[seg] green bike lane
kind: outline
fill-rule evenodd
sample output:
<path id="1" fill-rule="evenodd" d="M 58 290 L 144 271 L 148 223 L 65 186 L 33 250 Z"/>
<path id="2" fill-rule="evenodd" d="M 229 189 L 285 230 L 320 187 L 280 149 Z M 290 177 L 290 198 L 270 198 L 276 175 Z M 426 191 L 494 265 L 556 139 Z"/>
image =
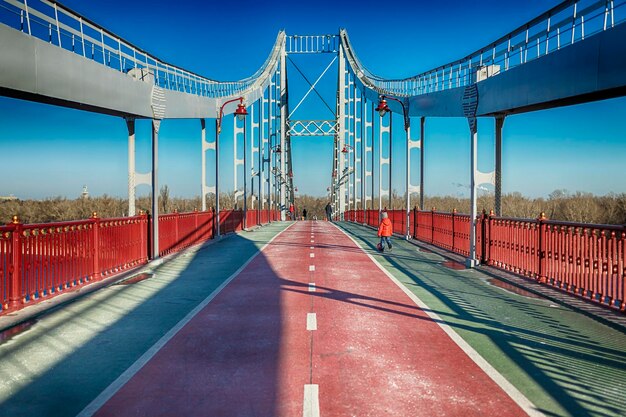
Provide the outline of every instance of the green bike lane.
<path id="1" fill-rule="evenodd" d="M 243 232 L 203 246 L 198 246 L 171 257 L 159 265 L 147 266 L 141 271 L 153 275 L 143 281 L 126 285 L 111 285 L 64 305 L 22 326 L 24 331 L 0 342 L 0 417 L 39 416 L 75 416 L 147 351 L 221 286 L 266 244 L 291 223 L 273 223 L 250 232 Z"/>
<path id="2" fill-rule="evenodd" d="M 529 292 L 518 291 L 521 295 L 503 287 L 508 285 L 488 274 L 475 270 L 457 270 L 445 265 L 446 259 L 435 253 L 417 248 L 414 244 L 395 238 L 393 253 L 378 254 L 375 248 L 377 240 L 375 230 L 359 225 L 341 222 L 340 226 L 347 232 L 391 274 L 428 306 L 427 310 L 435 314 L 452 329 L 547 416 L 626 416 L 626 329 L 589 316 L 562 304 Z"/>

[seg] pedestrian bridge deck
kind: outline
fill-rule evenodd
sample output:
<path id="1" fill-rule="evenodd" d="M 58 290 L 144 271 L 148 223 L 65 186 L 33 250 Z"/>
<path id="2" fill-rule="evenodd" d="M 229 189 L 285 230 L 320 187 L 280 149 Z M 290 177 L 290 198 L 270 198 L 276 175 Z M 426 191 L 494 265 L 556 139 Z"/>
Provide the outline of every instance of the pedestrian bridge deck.
<path id="1" fill-rule="evenodd" d="M 192 249 L 144 269 L 148 278 L 124 285 L 111 285 L 21 325 L 22 331 L 0 342 L 0 416 L 296 416 L 377 416 L 490 415 L 605 416 L 624 415 L 626 408 L 626 329 L 520 288 L 479 270 L 456 269 L 459 264 L 395 238 L 393 253 L 375 253 L 375 231 L 356 225 L 309 221 L 273 224 Z"/>

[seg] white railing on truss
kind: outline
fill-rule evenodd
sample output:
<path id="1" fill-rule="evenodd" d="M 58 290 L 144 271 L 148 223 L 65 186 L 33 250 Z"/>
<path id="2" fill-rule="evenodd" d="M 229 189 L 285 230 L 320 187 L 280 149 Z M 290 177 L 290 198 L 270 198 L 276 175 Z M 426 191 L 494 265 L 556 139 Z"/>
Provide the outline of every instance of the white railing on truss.
<path id="1" fill-rule="evenodd" d="M 339 37 L 335 34 L 328 34 L 326 35 L 289 35 L 286 39 L 286 52 L 296 54 L 319 53 L 334 53 L 338 52 L 339 46 Z"/>
<path id="2" fill-rule="evenodd" d="M 567 0 L 492 43 L 462 59 L 405 79 L 385 79 L 369 72 L 359 61 L 351 45 L 346 30 L 340 30 L 341 41 L 352 70 L 365 86 L 383 94 L 406 97 L 435 92 L 470 85 L 580 41 L 596 33 L 607 30 L 626 20 L 626 0 Z"/>
<path id="3" fill-rule="evenodd" d="M 162 88 L 213 98 L 233 96 L 244 92 L 253 86 L 268 69 L 276 67 L 284 41 L 284 32 L 280 32 L 271 54 L 261 68 L 254 74 L 246 79 L 235 81 L 218 81 L 204 77 L 163 61 L 68 8 L 53 0 L 0 0 L 0 22 L 33 36 L 124 73 L 131 71 L 141 71 L 142 76 L 153 76 L 156 85 Z"/>

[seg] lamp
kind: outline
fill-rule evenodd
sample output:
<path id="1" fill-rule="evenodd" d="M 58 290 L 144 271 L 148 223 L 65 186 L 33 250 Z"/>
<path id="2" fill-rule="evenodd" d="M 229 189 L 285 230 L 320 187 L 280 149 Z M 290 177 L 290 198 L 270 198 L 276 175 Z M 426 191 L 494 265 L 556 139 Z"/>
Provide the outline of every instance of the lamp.
<path id="1" fill-rule="evenodd" d="M 377 107 L 376 110 L 382 118 L 387 112 L 389 112 L 390 111 L 385 96 L 380 96 L 380 99 Z"/>
<path id="2" fill-rule="evenodd" d="M 378 105 L 376 109 L 379 113 L 382 118 L 387 112 L 390 112 L 386 99 L 389 99 L 398 102 L 402 107 L 403 114 L 404 120 L 404 125 L 405 131 L 409 132 L 408 131 L 410 125 L 410 121 L 409 116 L 403 101 L 393 97 L 387 97 L 381 94 Z"/>
<path id="3" fill-rule="evenodd" d="M 243 121 L 247 115 L 248 113 L 246 107 L 243 103 L 243 98 L 240 98 L 241 102 L 238 105 L 237 109 L 234 114 L 239 119 L 237 120 Z"/>
<path id="4" fill-rule="evenodd" d="M 236 117 L 240 120 L 244 120 L 248 113 L 245 104 L 243 104 L 243 96 L 238 98 L 234 99 L 224 102 L 220 108 L 219 115 L 217 121 L 217 134 L 221 133 L 221 129 L 222 119 L 224 114 L 223 112 L 224 108 L 227 104 L 239 101 L 238 107 L 234 113 Z"/>

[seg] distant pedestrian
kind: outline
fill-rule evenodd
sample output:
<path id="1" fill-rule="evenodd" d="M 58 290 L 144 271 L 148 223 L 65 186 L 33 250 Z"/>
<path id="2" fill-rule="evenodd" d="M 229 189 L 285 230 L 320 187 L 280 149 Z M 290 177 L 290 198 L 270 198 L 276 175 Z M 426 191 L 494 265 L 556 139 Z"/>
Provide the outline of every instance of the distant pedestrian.
<path id="1" fill-rule="evenodd" d="M 307 218 L 307 211 L 305 207 L 302 212 L 303 221 L 304 220 L 308 219 Z"/>
<path id="2" fill-rule="evenodd" d="M 384 243 L 386 242 L 388 246 L 389 251 L 392 251 L 392 245 L 390 237 L 392 236 L 393 232 L 393 228 L 391 220 L 388 218 L 388 214 L 385 210 L 382 213 L 382 220 L 379 226 L 378 231 L 378 237 L 380 237 L 380 241 L 376 248 L 380 251 L 384 253 Z"/>
<path id="3" fill-rule="evenodd" d="M 290 216 L 291 220 L 296 220 L 295 217 L 295 209 L 293 204 L 290 204 L 289 209 Z"/>
<path id="4" fill-rule="evenodd" d="M 326 217 L 328 221 L 332 221 L 332 207 L 330 203 L 328 203 L 325 207 L 325 211 Z"/>

